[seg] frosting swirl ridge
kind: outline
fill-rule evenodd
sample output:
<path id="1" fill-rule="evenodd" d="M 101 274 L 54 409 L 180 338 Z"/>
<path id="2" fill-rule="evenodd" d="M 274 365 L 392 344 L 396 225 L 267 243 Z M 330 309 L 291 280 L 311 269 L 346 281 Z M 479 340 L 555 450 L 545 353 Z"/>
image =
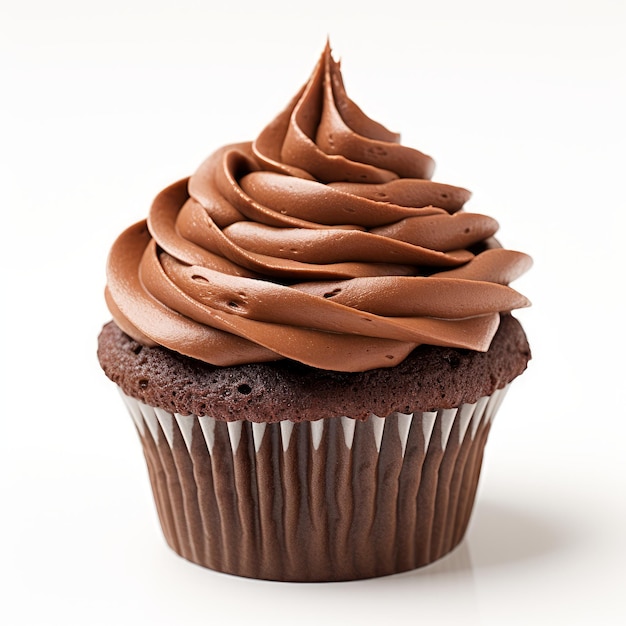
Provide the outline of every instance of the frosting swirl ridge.
<path id="1" fill-rule="evenodd" d="M 162 346 L 214 365 L 224 366 L 288 358 L 315 367 L 338 371 L 359 371 L 396 365 L 421 343 L 486 351 L 498 326 L 500 313 L 529 305 L 527 299 L 507 285 L 531 266 L 528 255 L 503 249 L 493 237 L 499 226 L 492 218 L 462 210 L 471 193 L 462 188 L 431 181 L 435 163 L 429 156 L 400 144 L 400 137 L 366 116 L 346 95 L 339 66 L 327 46 L 309 81 L 254 142 L 226 146 L 213 153 L 190 178 L 175 183 L 156 196 L 147 220 L 128 228 L 113 245 L 107 265 L 107 303 L 118 326 L 142 344 Z"/>

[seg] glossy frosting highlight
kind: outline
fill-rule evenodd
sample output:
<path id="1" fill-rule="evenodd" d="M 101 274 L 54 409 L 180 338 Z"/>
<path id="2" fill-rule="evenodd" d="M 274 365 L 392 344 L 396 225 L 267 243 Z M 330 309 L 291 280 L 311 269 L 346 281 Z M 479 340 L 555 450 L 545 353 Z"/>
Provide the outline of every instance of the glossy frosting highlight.
<path id="1" fill-rule="evenodd" d="M 115 321 L 125 332 L 144 345 L 159 345 L 211 364 L 224 366 L 289 358 L 324 370 L 359 371 L 397 365 L 420 343 L 486 351 L 499 324 L 499 313 L 529 305 L 528 300 L 507 285 L 531 266 L 529 256 L 501 248 L 493 237 L 499 226 L 492 218 L 462 210 L 471 193 L 464 189 L 432 181 L 434 162 L 429 156 L 399 144 L 399 136 L 370 119 L 347 97 L 339 68 L 327 47 L 308 82 L 280 115 L 263 130 L 255 142 L 224 146 L 208 158 L 189 179 L 177 182 L 156 196 L 147 221 L 132 226 L 115 241 L 108 261 L 106 299 Z"/>

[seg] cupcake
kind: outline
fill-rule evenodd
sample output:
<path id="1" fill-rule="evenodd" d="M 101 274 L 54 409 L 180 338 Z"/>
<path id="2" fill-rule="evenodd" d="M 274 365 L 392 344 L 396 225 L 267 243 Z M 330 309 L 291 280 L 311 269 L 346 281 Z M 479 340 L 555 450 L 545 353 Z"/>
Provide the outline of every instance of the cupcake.
<path id="1" fill-rule="evenodd" d="M 157 510 L 166 541 L 182 557 L 214 570 L 242 576 L 283 581 L 339 581 L 381 576 L 424 566 L 447 554 L 462 540 L 472 511 L 484 448 L 493 419 L 511 382 L 524 371 L 531 354 L 523 329 L 510 312 L 530 303 L 508 284 L 531 266 L 528 255 L 505 249 L 494 237 L 499 226 L 494 219 L 462 209 L 471 194 L 463 188 L 431 181 L 435 163 L 429 156 L 400 144 L 399 136 L 369 118 L 346 95 L 339 66 L 327 45 L 310 79 L 254 142 L 226 146 L 213 153 L 190 178 L 175 183 L 157 195 L 146 220 L 130 227 L 115 242 L 108 257 L 106 299 L 112 318 L 99 335 L 98 357 L 105 374 L 117 385 L 141 439 Z"/>

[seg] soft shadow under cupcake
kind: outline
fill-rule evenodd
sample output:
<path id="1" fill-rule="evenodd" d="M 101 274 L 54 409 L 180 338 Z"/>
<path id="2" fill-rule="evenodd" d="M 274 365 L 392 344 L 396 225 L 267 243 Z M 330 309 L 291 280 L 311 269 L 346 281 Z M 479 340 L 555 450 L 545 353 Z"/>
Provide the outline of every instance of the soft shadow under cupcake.
<path id="1" fill-rule="evenodd" d="M 572 541 L 571 533 L 555 520 L 515 508 L 488 501 L 478 503 L 465 541 L 469 543 L 474 568 L 503 566 L 545 557 L 564 550 Z"/>
<path id="2" fill-rule="evenodd" d="M 467 535 L 457 548 L 433 564 L 413 571 L 398 574 L 386 578 L 396 582 L 400 579 L 452 575 L 466 573 L 482 568 L 509 566 L 530 560 L 542 558 L 563 550 L 571 543 L 571 537 L 565 530 L 554 522 L 512 507 L 487 501 L 479 501 L 474 512 Z"/>

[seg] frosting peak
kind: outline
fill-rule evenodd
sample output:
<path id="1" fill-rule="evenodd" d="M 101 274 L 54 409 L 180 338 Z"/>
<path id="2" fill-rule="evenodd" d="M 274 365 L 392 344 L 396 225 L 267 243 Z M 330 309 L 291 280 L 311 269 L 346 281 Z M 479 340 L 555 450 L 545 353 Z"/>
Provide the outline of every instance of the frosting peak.
<path id="1" fill-rule="evenodd" d="M 288 106 L 261 134 L 253 144 L 254 154 L 267 169 L 304 178 L 312 178 L 322 183 L 343 182 L 366 183 L 385 183 L 398 178 L 430 179 L 434 169 L 434 161 L 428 156 L 399 144 L 399 136 L 369 118 L 347 97 L 338 63 L 333 60 L 328 44 L 310 79 Z"/>
<path id="2" fill-rule="evenodd" d="M 501 248 L 493 237 L 499 226 L 492 218 L 462 210 L 471 193 L 464 189 L 431 181 L 435 161 L 423 153 L 401 145 L 399 136 L 366 116 L 346 95 L 340 70 L 327 45 L 309 81 L 253 142 L 222 147 L 207 159 L 191 178 L 176 183 L 157 195 L 147 219 L 124 232 L 112 247 L 107 270 L 107 302 L 117 325 L 142 344 L 163 346 L 202 361 L 221 366 L 289 358 L 324 370 L 357 371 L 396 365 L 421 343 L 486 351 L 499 324 L 499 314 L 530 304 L 507 284 L 531 266 L 529 256 Z"/>

